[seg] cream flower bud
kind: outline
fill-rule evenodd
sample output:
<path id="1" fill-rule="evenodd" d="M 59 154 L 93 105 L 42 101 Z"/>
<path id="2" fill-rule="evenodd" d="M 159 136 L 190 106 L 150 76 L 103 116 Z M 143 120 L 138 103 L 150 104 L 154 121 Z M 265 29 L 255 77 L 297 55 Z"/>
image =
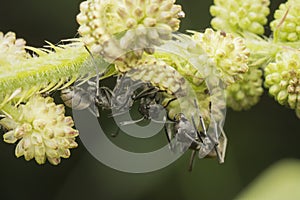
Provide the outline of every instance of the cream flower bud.
<path id="1" fill-rule="evenodd" d="M 300 105 L 300 101 L 298 101 L 300 98 L 300 52 L 297 50 L 287 50 L 276 55 L 276 61 L 269 64 L 265 69 L 265 86 L 269 88 L 269 92 L 280 104 L 288 106 L 291 108 L 296 110 L 296 113 L 299 113 Z"/>
<path id="2" fill-rule="evenodd" d="M 112 46 L 112 44 L 106 44 L 112 42 L 114 47 L 118 49 L 117 52 L 126 53 L 133 51 L 135 52 L 136 56 L 140 57 L 140 49 L 149 53 L 153 51 L 145 51 L 150 48 L 151 48 L 155 45 L 159 45 L 165 40 L 169 40 L 171 37 L 171 33 L 179 29 L 179 18 L 184 16 L 181 6 L 174 4 L 175 0 L 167 0 L 163 1 L 159 0 L 136 0 L 132 1 L 124 0 L 88 0 L 81 3 L 80 8 L 80 12 L 77 16 L 77 21 L 80 25 L 78 31 L 81 35 L 87 46 L 91 48 L 92 53 L 99 53 L 101 54 L 110 61 L 118 58 L 120 60 L 123 55 L 121 54 L 112 53 L 106 46 Z M 153 36 L 149 33 L 154 29 L 156 31 Z M 97 31 L 100 27 L 102 31 Z"/>
<path id="3" fill-rule="evenodd" d="M 75 141 L 75 137 L 78 136 L 78 131 L 72 128 L 74 124 L 72 118 L 64 116 L 64 107 L 61 105 L 55 105 L 52 98 L 48 97 L 44 98 L 40 96 L 32 96 L 25 105 L 19 105 L 16 111 L 21 115 L 15 119 L 7 117 L 0 120 L 0 124 L 10 131 L 3 135 L 4 141 L 8 143 L 14 143 L 19 141 L 15 150 L 15 154 L 17 157 L 24 156 L 25 160 L 30 160 L 34 158 L 38 164 L 44 164 L 47 158 L 50 163 L 55 165 L 60 163 L 60 158 L 67 158 L 71 155 L 69 149 L 77 147 L 77 143 Z"/>
<path id="4" fill-rule="evenodd" d="M 206 73 L 212 73 L 218 77 L 227 85 L 233 84 L 236 81 L 242 79 L 242 75 L 248 71 L 248 66 L 247 64 L 250 53 L 245 44 L 244 40 L 240 37 L 234 37 L 233 35 L 218 31 L 216 32 L 211 29 L 205 29 L 207 30 L 203 33 L 194 32 L 192 38 L 197 45 L 202 48 L 209 58 L 211 58 L 213 68 Z M 204 75 L 208 76 L 209 74 Z"/>
<path id="5" fill-rule="evenodd" d="M 16 34 L 12 32 L 9 32 L 4 35 L 1 31 L 0 33 L 0 72 L 1 70 L 1 66 L 7 65 L 11 66 L 29 57 L 29 54 L 26 53 L 25 48 L 26 41 L 22 39 L 16 39 Z"/>
<path id="6" fill-rule="evenodd" d="M 264 26 L 267 22 L 267 17 L 270 12 L 269 8 L 270 0 L 214 0 L 214 4 L 210 8 L 210 12 L 213 17 L 211 24 L 214 29 L 220 30 L 228 32 L 239 32 L 244 31 L 251 32 L 257 34 L 264 34 Z"/>

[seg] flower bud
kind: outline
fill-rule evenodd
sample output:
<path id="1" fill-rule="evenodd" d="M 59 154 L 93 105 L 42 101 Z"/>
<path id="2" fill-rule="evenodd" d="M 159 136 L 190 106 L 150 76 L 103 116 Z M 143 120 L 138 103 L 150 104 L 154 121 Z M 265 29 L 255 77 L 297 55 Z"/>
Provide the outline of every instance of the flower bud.
<path id="1" fill-rule="evenodd" d="M 273 96 L 280 104 L 288 106 L 291 108 L 296 110 L 296 113 L 299 113 L 298 109 L 300 109 L 300 102 L 297 100 L 300 99 L 300 95 L 299 91 L 300 85 L 300 51 L 291 49 L 290 50 L 286 50 L 277 54 L 275 62 L 270 63 L 265 69 L 265 85 L 269 90 L 269 94 Z"/>
<path id="2" fill-rule="evenodd" d="M 261 70 L 254 67 L 250 68 L 247 73 L 243 74 L 243 79 L 231 85 L 226 88 L 226 94 L 227 106 L 231 107 L 234 110 L 238 111 L 250 109 L 253 105 L 257 104 L 259 100 L 261 95 L 263 94 L 262 81 L 262 72 Z"/>
<path id="3" fill-rule="evenodd" d="M 299 16 L 300 8 L 300 4 L 299 0 L 288 0 L 287 2 L 280 5 L 278 10 L 275 11 L 274 15 L 274 19 L 270 24 L 271 29 L 274 33 L 274 39 L 277 40 L 284 42 L 295 42 L 300 40 L 300 20 Z"/>
<path id="4" fill-rule="evenodd" d="M 83 38 L 83 40 L 93 53 L 99 53 L 109 61 L 114 61 L 116 58 L 125 60 L 126 58 L 122 57 L 124 53 L 134 51 L 138 58 L 145 51 L 155 45 L 159 45 L 170 38 L 171 33 L 179 29 L 179 18 L 184 17 L 183 11 L 181 10 L 181 6 L 175 4 L 175 0 L 167 0 L 163 1 L 159 0 L 155 0 L 135 1 L 134 3 L 128 0 L 88 0 L 81 3 L 80 8 L 80 12 L 77 16 L 77 21 L 80 25 L 78 31 Z M 157 30 L 154 36 L 146 33 L 150 31 Z M 111 53 L 113 52 L 111 48 L 107 48 L 107 46 L 115 48 L 117 53 Z M 147 53 L 151 53 L 154 51 L 147 51 Z M 97 31 L 100 27 L 101 31 Z"/>
<path id="5" fill-rule="evenodd" d="M 248 66 L 247 64 L 250 53 L 246 47 L 243 39 L 239 37 L 235 37 L 230 34 L 218 31 L 216 32 L 211 29 L 205 29 L 207 30 L 203 33 L 194 32 L 192 39 L 202 48 L 209 58 L 211 58 L 212 64 L 211 62 L 212 68 L 206 72 L 209 73 L 204 75 L 209 77 L 210 73 L 214 73 L 219 78 L 227 85 L 233 84 L 236 81 L 242 79 L 242 75 L 248 71 Z"/>
<path id="6" fill-rule="evenodd" d="M 214 29 L 220 30 L 228 32 L 242 32 L 244 31 L 262 35 L 264 32 L 264 26 L 267 22 L 267 17 L 270 12 L 269 8 L 270 0 L 214 0 L 214 4 L 210 8 L 210 12 L 213 17 L 211 24 Z"/>
<path id="7" fill-rule="evenodd" d="M 27 53 L 25 49 L 26 41 L 22 39 L 16 39 L 16 34 L 12 32 L 7 32 L 9 33 L 4 34 L 0 31 L 0 68 L 6 65 L 11 66 L 12 66 L 16 63 L 18 63 L 30 57 L 28 53 Z"/>
<path id="8" fill-rule="evenodd" d="M 30 160 L 34 158 L 38 164 L 44 164 L 47 158 L 51 164 L 59 164 L 60 160 L 60 157 L 66 158 L 70 156 L 69 149 L 77 147 L 77 143 L 75 141 L 75 137 L 78 136 L 78 131 L 72 128 L 74 124 L 72 118 L 64 116 L 64 108 L 60 105 L 55 105 L 52 98 L 48 97 L 44 98 L 40 96 L 32 96 L 27 103 L 18 106 L 16 111 L 20 113 L 20 117 L 13 119 L 7 117 L 0 120 L 0 124 L 7 128 L 9 131 L 3 135 L 4 141 L 8 143 L 14 143 L 19 141 L 15 150 L 15 154 L 17 157 L 24 156 L 25 160 Z M 53 123 L 54 120 L 57 123 Z"/>

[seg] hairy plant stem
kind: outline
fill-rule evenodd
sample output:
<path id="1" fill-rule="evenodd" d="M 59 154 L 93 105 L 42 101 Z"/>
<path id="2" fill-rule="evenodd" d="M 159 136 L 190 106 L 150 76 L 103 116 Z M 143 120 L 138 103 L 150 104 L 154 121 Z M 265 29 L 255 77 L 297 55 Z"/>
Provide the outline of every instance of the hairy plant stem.
<path id="1" fill-rule="evenodd" d="M 55 51 L 50 51 L 47 53 L 34 49 L 40 56 L 30 58 L 18 63 L 14 66 L 2 67 L 0 77 L 0 108 L 10 101 L 17 104 L 37 93 L 44 93 L 53 91 L 57 89 L 67 87 L 79 79 L 88 79 L 96 74 L 96 69 L 95 65 L 91 59 L 89 54 L 81 43 L 73 45 L 67 45 L 59 47 L 53 47 Z M 100 72 L 102 72 L 107 68 L 108 64 L 104 62 L 102 58 L 96 57 L 96 64 Z"/>

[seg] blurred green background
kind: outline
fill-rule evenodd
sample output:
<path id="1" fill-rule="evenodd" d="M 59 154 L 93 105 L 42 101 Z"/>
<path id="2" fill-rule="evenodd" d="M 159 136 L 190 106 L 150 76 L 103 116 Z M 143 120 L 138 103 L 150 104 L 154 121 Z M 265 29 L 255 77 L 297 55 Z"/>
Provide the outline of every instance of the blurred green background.
<path id="1" fill-rule="evenodd" d="M 1 176 L 0 182 L 1 199 L 53 199 L 57 200 L 68 199 L 80 200 L 78 199 L 133 200 L 175 199 L 186 200 L 202 199 L 207 200 L 221 199 L 225 200 L 234 198 L 248 186 L 257 176 L 274 163 L 280 160 L 289 158 L 300 159 L 300 124 L 293 111 L 280 106 L 270 97 L 265 93 L 262 97 L 260 103 L 247 112 L 235 112 L 228 109 L 225 128 L 229 141 L 225 164 L 219 165 L 216 160 L 205 159 L 201 160 L 197 159 L 192 173 L 187 172 L 187 165 L 190 152 L 166 168 L 155 172 L 144 174 L 129 174 L 113 170 L 103 165 L 90 155 L 79 140 L 79 148 L 72 150 L 71 158 L 63 161 L 58 167 L 47 164 L 39 166 L 33 161 L 27 162 L 22 158 L 16 159 L 14 155 L 15 146 L 0 142 Z M 17 37 L 26 39 L 28 45 L 39 47 L 43 45 L 45 40 L 55 43 L 62 39 L 76 37 L 77 24 L 74 18 L 78 12 L 80 0 L 60 0 L 44 1 L 30 0 L 24 1 L 14 0 L 0 2 L 0 28 L 1 32 L 13 31 L 17 33 Z M 188 29 L 203 30 L 209 26 L 210 17 L 209 10 L 212 0 L 201 1 L 197 0 L 183 1 L 177 1 L 182 4 L 187 17 L 182 21 L 181 31 Z M 278 6 L 281 1 L 272 1 L 272 11 Z M 294 173 L 300 173 L 300 168 L 298 164 Z"/>

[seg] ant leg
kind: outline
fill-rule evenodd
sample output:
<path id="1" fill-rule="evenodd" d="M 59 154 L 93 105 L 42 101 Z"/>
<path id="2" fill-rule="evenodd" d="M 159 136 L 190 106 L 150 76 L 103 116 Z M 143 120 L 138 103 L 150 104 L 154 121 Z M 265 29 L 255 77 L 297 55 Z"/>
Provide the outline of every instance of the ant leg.
<path id="1" fill-rule="evenodd" d="M 204 137 L 209 137 L 210 141 L 211 139 L 207 133 L 206 127 L 204 121 L 203 117 L 202 116 L 199 112 L 199 108 L 197 103 L 195 98 L 194 100 L 194 104 L 198 113 L 201 127 L 202 127 L 203 131 Z"/>
<path id="2" fill-rule="evenodd" d="M 119 135 L 120 129 L 118 126 L 116 132 L 111 134 L 111 137 L 115 137 Z"/>
<path id="3" fill-rule="evenodd" d="M 171 142 L 170 131 L 170 127 L 168 126 L 167 128 L 167 125 L 164 126 L 166 137 L 169 144 Z"/>
<path id="4" fill-rule="evenodd" d="M 135 100 L 140 99 L 147 96 L 154 94 L 155 94 L 160 90 L 154 87 L 149 87 L 151 88 L 147 88 L 142 91 L 134 97 L 132 98 Z"/>
<path id="5" fill-rule="evenodd" d="M 207 136 L 209 140 L 214 143 L 214 147 L 213 147 L 215 152 L 216 152 L 217 157 L 220 163 L 221 158 L 220 157 L 220 153 L 217 147 L 219 146 L 217 145 L 219 145 L 217 141 L 213 140 L 210 135 L 207 134 L 206 126 L 205 125 L 204 120 L 201 114 L 199 114 L 199 118 L 201 126 L 202 126 L 203 132 L 206 138 Z M 199 112 L 199 108 L 198 105 L 196 101 L 196 99 L 194 99 L 194 102 L 195 106 Z"/>
<path id="6" fill-rule="evenodd" d="M 191 155 L 190 158 L 189 164 L 188 171 L 191 172 L 193 168 L 193 164 L 195 159 L 196 154 L 196 150 L 193 150 Z"/>
<path id="7" fill-rule="evenodd" d="M 164 126 L 166 137 L 169 144 L 170 149 L 172 150 L 173 149 L 171 144 L 172 132 L 172 124 L 166 123 Z"/>
<path id="8" fill-rule="evenodd" d="M 103 92 L 104 90 L 107 96 L 112 96 L 113 94 L 112 90 L 110 88 L 103 86 L 100 88 L 103 89 Z"/>
<path id="9" fill-rule="evenodd" d="M 199 131 L 198 131 L 194 118 L 194 116 L 192 116 L 192 122 L 195 130 L 200 141 L 203 143 L 203 141 Z"/>
<path id="10" fill-rule="evenodd" d="M 216 153 L 217 157 L 219 163 L 223 163 L 225 161 L 222 161 L 220 153 L 217 147 L 217 144 L 216 146 L 215 144 L 214 149 Z"/>
<path id="11" fill-rule="evenodd" d="M 127 121 L 120 122 L 121 127 L 122 126 L 134 124 L 144 120 L 144 117 L 142 117 L 142 118 L 137 120 Z"/>
<path id="12" fill-rule="evenodd" d="M 218 142 L 214 141 L 208 134 L 208 137 L 210 140 L 215 142 L 214 149 L 215 152 L 218 159 L 219 163 L 222 163 L 221 154 L 219 150 L 219 140 Z M 216 121 L 214 124 L 215 126 L 216 136 L 218 136 L 218 131 L 217 131 L 218 129 Z"/>
<path id="13" fill-rule="evenodd" d="M 106 102 L 109 106 L 111 104 L 111 100 L 113 95 L 113 93 L 110 88 L 106 87 L 104 87 L 104 86 L 100 88 L 103 92 L 107 102 Z"/>
<path id="14" fill-rule="evenodd" d="M 177 101 L 177 98 L 174 98 L 170 99 L 164 107 L 165 108 L 167 108 L 171 102 L 175 101 L 176 99 Z"/>
<path id="15" fill-rule="evenodd" d="M 219 148 L 222 150 L 220 151 L 221 153 L 219 161 L 220 165 L 222 163 L 224 163 L 226 151 L 227 144 L 228 140 L 226 135 L 222 127 L 220 127 L 222 125 L 219 125 L 219 128 L 221 131 L 220 144 Z"/>

